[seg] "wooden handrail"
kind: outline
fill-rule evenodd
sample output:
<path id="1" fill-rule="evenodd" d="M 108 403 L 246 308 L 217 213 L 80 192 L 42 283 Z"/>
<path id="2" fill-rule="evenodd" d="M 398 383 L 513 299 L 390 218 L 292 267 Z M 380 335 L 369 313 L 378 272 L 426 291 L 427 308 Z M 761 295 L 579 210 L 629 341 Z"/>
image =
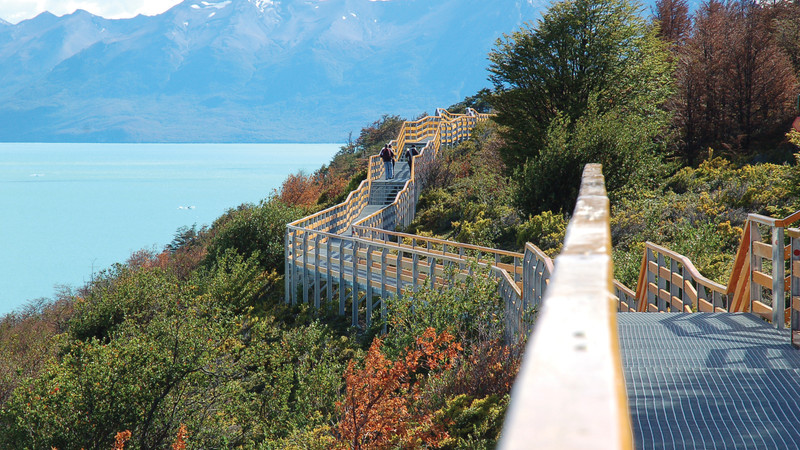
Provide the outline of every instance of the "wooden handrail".
<path id="1" fill-rule="evenodd" d="M 373 246 L 385 248 L 401 252 L 405 254 L 434 258 L 449 262 L 456 263 L 464 262 L 467 259 L 456 256 L 451 256 L 437 252 L 431 252 L 421 247 L 417 248 L 413 248 L 408 246 L 402 246 L 395 243 L 379 243 L 370 239 L 352 236 L 348 237 L 343 237 L 340 235 L 301 228 L 291 227 L 290 230 L 295 230 L 307 233 L 310 235 L 318 235 L 330 238 L 334 238 L 343 239 L 349 242 L 356 242 L 364 246 Z M 477 264 L 482 267 L 488 267 L 495 265 L 492 263 L 487 263 L 478 261 Z M 312 245 L 311 249 L 315 248 Z"/>
<path id="2" fill-rule="evenodd" d="M 309 289 L 313 292 L 314 306 L 319 308 L 321 304 L 321 289 L 323 282 L 329 302 L 333 299 L 332 285 L 335 277 L 339 282 L 339 313 L 344 316 L 346 302 L 344 297 L 351 297 L 353 326 L 357 326 L 362 315 L 359 306 L 363 299 L 366 306 L 365 324 L 370 327 L 374 305 L 371 300 L 375 294 L 380 296 L 380 313 L 385 319 L 386 307 L 382 300 L 390 294 L 398 295 L 410 285 L 415 289 L 423 283 L 431 283 L 432 288 L 452 276 L 465 277 L 471 275 L 473 266 L 489 268 L 499 280 L 498 290 L 505 303 L 507 339 L 514 341 L 525 338 L 525 320 L 529 307 L 517 282 L 517 267 L 490 261 L 474 261 L 467 256 L 455 254 L 444 254 L 421 247 L 414 248 L 396 243 L 352 236 L 347 236 L 299 227 L 288 226 L 286 240 L 286 275 L 287 285 L 286 302 L 294 304 L 299 300 L 294 294 L 299 286 L 303 286 L 302 292 L 303 302 L 310 302 Z M 535 276 L 528 280 L 532 284 L 525 288 L 534 292 L 541 289 L 546 280 L 538 280 Z M 357 286 L 346 295 L 344 286 L 349 284 Z M 448 272 L 445 267 L 454 268 L 455 272 Z M 393 280 L 394 285 L 387 285 L 386 280 Z M 302 283 L 295 283 L 299 277 Z M 375 274 L 381 279 L 376 281 Z"/>
<path id="3" fill-rule="evenodd" d="M 611 253 L 610 212 L 600 165 L 590 164 L 584 170 L 580 192 L 573 217 L 568 226 L 564 248 L 555 263 L 555 269 L 511 395 L 511 399 L 499 447 L 506 449 L 553 448 L 632 448 L 632 431 L 616 327 L 616 305 L 612 298 L 613 263 Z"/>
<path id="4" fill-rule="evenodd" d="M 404 147 L 407 139 L 411 134 L 417 140 L 421 138 L 432 138 L 415 159 L 411 169 L 410 178 L 398 193 L 394 202 L 362 219 L 352 225 L 383 225 L 382 216 L 391 208 L 400 209 L 399 200 L 418 185 L 417 168 L 425 161 L 430 162 L 438 153 L 442 140 L 441 135 L 442 129 L 460 121 L 466 120 L 470 123 L 486 120 L 491 116 L 487 114 L 479 114 L 471 115 L 467 114 L 457 115 L 446 113 L 446 116 L 438 117 L 427 116 L 414 122 L 404 122 L 397 139 L 391 141 L 401 152 Z M 471 127 L 467 127 L 464 132 L 465 137 L 460 130 L 456 135 L 445 142 L 453 142 L 469 136 Z M 370 160 L 370 169 L 374 160 L 377 165 L 378 155 L 373 155 Z M 423 131 L 421 135 L 416 131 L 422 126 Z M 378 179 L 373 176 L 371 171 L 369 180 Z M 415 203 L 418 192 L 415 192 Z"/>
<path id="5" fill-rule="evenodd" d="M 800 211 L 797 211 L 782 219 L 774 218 L 757 214 L 748 214 L 747 219 L 751 221 L 770 226 L 777 227 L 788 227 L 796 222 L 800 221 Z"/>
<path id="6" fill-rule="evenodd" d="M 300 226 L 303 222 L 312 225 L 310 222 L 334 210 L 344 208 L 353 201 L 353 197 L 359 193 L 364 188 L 369 186 L 370 182 L 383 177 L 382 166 L 378 161 L 379 156 L 373 154 L 369 159 L 367 180 L 363 181 L 356 190 L 350 192 L 347 198 L 342 203 L 294 221 L 289 225 Z M 435 136 L 438 132 L 443 119 L 438 117 L 427 116 L 414 122 L 404 122 L 397 139 L 392 141 L 397 144 L 404 144 L 405 138 L 407 134 L 415 134 L 408 130 L 416 131 L 417 127 L 422 127 L 425 132 L 425 136 Z M 467 117 L 467 115 L 454 115 L 448 113 L 448 118 L 445 120 L 456 120 L 461 117 Z M 490 115 L 482 115 L 481 119 L 486 120 Z M 372 167 L 378 167 L 377 172 Z"/>
<path id="7" fill-rule="evenodd" d="M 423 241 L 441 245 L 446 245 L 449 247 L 461 248 L 512 257 L 522 257 L 523 253 L 514 252 L 469 244 L 452 241 L 436 238 L 405 233 L 368 227 L 354 225 L 353 228 L 356 231 L 368 231 L 403 238 L 413 239 L 419 241 Z M 546 257 L 543 252 L 532 244 L 528 243 L 533 251 L 539 252 Z"/>
<path id="8" fill-rule="evenodd" d="M 540 249 L 528 241 L 525 245 L 525 249 L 528 250 L 537 255 L 540 259 L 544 261 L 546 265 L 549 272 L 552 273 L 554 268 L 553 261 L 551 258 Z"/>
<path id="9" fill-rule="evenodd" d="M 370 246 L 374 246 L 380 248 L 385 248 L 397 252 L 427 258 L 433 258 L 452 263 L 463 263 L 466 261 L 476 262 L 479 267 L 493 267 L 511 277 L 507 270 L 499 266 L 492 262 L 475 261 L 468 257 L 462 257 L 448 253 L 444 254 L 437 251 L 431 251 L 422 247 L 412 247 L 392 242 L 378 241 L 357 236 L 350 236 L 344 237 L 337 234 L 305 229 L 299 227 L 289 226 L 289 230 L 308 234 L 310 239 L 318 235 L 328 239 L 336 238 L 345 240 L 349 242 L 356 242 L 365 247 Z M 314 249 L 313 245 L 305 251 L 310 251 Z M 521 294 L 517 287 L 517 292 Z"/>
<path id="10" fill-rule="evenodd" d="M 727 287 L 704 276 L 699 272 L 690 259 L 683 255 L 648 241 L 645 245 L 639 279 L 637 284 L 636 295 L 637 302 L 636 310 L 640 312 L 659 311 L 665 311 L 666 305 L 670 304 L 669 311 L 691 312 L 692 305 L 699 311 L 713 312 L 717 310 L 727 297 Z M 665 258 L 669 258 L 672 263 L 668 266 L 660 264 Z M 649 259 L 648 254 L 653 254 L 654 261 Z M 654 279 L 659 279 L 658 284 L 654 284 Z M 664 287 L 669 284 L 669 291 Z"/>
<path id="11" fill-rule="evenodd" d="M 333 211 L 345 205 L 349 204 L 354 196 L 358 195 L 359 191 L 364 188 L 367 187 L 369 180 L 365 180 L 360 183 L 358 188 L 350 192 L 344 202 L 330 207 L 313 214 L 309 216 L 304 217 L 297 220 L 288 224 L 292 226 L 300 226 L 299 224 L 303 222 L 311 220 Z"/>
<path id="12" fill-rule="evenodd" d="M 689 258 L 671 250 L 648 241 L 645 243 L 646 248 L 650 248 L 664 255 L 676 260 L 680 261 L 689 272 L 695 281 L 704 286 L 717 292 L 723 293 L 723 294 L 727 293 L 727 286 L 718 283 L 702 275 Z"/>

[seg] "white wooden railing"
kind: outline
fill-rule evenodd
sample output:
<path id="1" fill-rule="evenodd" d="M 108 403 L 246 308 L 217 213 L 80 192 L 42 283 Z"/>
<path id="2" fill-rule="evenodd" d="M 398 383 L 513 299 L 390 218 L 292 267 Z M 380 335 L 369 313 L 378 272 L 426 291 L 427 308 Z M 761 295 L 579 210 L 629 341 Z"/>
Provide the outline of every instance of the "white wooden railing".
<path id="1" fill-rule="evenodd" d="M 638 312 L 727 312 L 728 302 L 727 288 L 701 275 L 689 259 L 682 255 L 650 242 L 646 242 L 639 282 L 637 286 L 637 298 L 639 299 Z"/>
<path id="2" fill-rule="evenodd" d="M 724 285 L 703 276 L 687 257 L 650 242 L 646 242 L 636 293 L 636 310 L 642 312 L 751 312 L 773 323 L 776 328 L 783 328 L 790 320 L 792 301 L 790 293 L 791 275 L 793 256 L 788 227 L 800 220 L 800 210 L 782 219 L 778 219 L 755 214 L 749 214 L 743 228 L 742 236 L 728 284 Z M 620 311 L 631 311 L 622 306 L 621 301 Z"/>

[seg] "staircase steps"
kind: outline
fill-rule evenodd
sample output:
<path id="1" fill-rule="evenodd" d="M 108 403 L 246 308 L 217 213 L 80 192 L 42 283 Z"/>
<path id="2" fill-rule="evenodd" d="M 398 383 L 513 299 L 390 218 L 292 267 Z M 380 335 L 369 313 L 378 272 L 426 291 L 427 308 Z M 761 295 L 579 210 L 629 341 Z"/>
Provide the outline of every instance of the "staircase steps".
<path id="1" fill-rule="evenodd" d="M 387 181 L 373 181 L 370 193 L 369 205 L 376 205 L 385 206 L 393 203 L 397 195 L 397 193 L 401 191 L 405 183 L 405 180 L 401 181 L 396 181 L 391 180 Z"/>

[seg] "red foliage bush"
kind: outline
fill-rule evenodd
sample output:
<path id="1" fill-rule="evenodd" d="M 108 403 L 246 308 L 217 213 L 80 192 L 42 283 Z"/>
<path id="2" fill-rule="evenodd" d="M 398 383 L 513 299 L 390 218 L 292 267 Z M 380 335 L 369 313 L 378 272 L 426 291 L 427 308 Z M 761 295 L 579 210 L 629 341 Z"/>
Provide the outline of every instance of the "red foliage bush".
<path id="1" fill-rule="evenodd" d="M 405 356 L 395 361 L 389 360 L 381 351 L 382 341 L 379 337 L 373 341 L 362 368 L 358 369 L 352 360 L 345 373 L 346 389 L 344 401 L 339 403 L 342 414 L 338 429 L 344 448 L 360 449 L 365 448 L 387 448 L 398 444 L 416 446 L 420 444 L 431 445 L 447 437 L 446 433 L 432 424 L 432 412 L 418 407 L 417 403 L 421 396 L 421 380 L 439 377 L 443 371 L 451 368 L 456 356 L 462 351 L 461 344 L 453 342 L 453 336 L 445 332 L 437 336 L 434 328 L 428 328 L 421 337 L 417 338 L 415 348 L 406 349 Z"/>

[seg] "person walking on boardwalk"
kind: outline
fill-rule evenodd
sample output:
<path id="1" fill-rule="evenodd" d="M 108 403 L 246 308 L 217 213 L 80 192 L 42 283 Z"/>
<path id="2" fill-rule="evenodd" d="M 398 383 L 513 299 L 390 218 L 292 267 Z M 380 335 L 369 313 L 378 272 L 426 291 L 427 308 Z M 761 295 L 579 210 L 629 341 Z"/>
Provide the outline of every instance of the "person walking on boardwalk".
<path id="1" fill-rule="evenodd" d="M 394 154 L 388 145 L 385 145 L 379 154 L 384 163 L 386 174 L 386 179 L 393 179 L 393 168 Z"/>
<path id="2" fill-rule="evenodd" d="M 413 163 L 413 157 L 417 155 L 419 155 L 419 151 L 417 150 L 415 145 L 412 144 L 410 148 L 406 151 L 406 155 L 409 168 L 409 175 L 410 177 L 412 173 Z"/>
<path id="3" fill-rule="evenodd" d="M 389 150 L 391 151 L 393 156 L 392 163 L 392 173 L 394 173 L 396 159 L 399 159 L 400 155 L 399 153 L 395 153 L 395 152 L 391 143 L 389 143 L 388 146 Z"/>

